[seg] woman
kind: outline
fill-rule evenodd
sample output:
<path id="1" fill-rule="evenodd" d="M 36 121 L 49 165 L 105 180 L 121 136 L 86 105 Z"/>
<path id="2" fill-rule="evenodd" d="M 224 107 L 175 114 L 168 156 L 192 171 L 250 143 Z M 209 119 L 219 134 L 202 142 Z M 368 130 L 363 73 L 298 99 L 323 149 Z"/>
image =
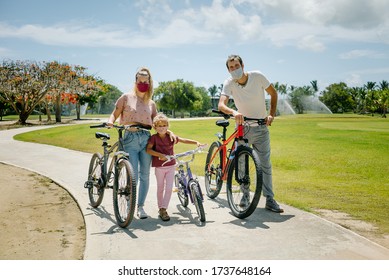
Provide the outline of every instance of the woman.
<path id="1" fill-rule="evenodd" d="M 114 110 L 110 116 L 108 122 L 108 126 L 112 126 L 116 119 L 120 117 L 120 124 L 125 125 L 138 124 L 145 128 L 151 128 L 153 119 L 157 114 L 156 103 L 152 100 L 153 90 L 153 81 L 149 69 L 142 67 L 137 72 L 135 76 L 135 82 L 133 90 L 128 93 L 123 94 L 116 102 Z M 137 216 L 142 220 L 148 217 L 143 207 L 145 202 L 149 187 L 149 180 L 151 161 L 151 156 L 146 151 L 147 142 L 150 136 L 150 132 L 143 130 L 139 130 L 136 128 L 127 129 L 124 135 L 124 149 L 129 155 L 131 164 L 135 171 L 135 178 L 137 183 L 139 177 L 138 200 Z"/>

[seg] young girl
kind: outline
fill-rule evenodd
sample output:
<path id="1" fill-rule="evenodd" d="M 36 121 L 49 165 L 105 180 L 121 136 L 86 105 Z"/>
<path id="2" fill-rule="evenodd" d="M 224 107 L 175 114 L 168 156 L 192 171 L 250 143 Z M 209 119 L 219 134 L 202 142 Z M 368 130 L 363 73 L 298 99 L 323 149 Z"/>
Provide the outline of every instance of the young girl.
<path id="1" fill-rule="evenodd" d="M 170 200 L 174 181 L 175 167 L 175 160 L 168 162 L 162 166 L 162 165 L 167 159 L 165 155 L 174 155 L 174 141 L 172 141 L 167 133 L 169 126 L 169 120 L 164 114 L 160 113 L 153 119 L 153 127 L 157 133 L 151 136 L 148 142 L 146 150 L 152 157 L 152 166 L 155 167 L 155 172 L 157 183 L 157 197 L 159 212 L 159 217 L 164 221 L 169 221 L 170 219 L 167 210 Z M 201 145 L 198 141 L 183 138 L 176 136 L 177 142 L 182 142 L 181 143 Z"/>

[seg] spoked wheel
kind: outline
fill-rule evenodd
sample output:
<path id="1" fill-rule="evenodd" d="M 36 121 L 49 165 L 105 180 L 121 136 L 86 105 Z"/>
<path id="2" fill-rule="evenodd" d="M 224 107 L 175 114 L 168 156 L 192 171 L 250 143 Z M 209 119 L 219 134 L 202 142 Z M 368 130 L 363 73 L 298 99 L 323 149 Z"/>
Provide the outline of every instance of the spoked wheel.
<path id="1" fill-rule="evenodd" d="M 115 168 L 115 177 L 113 191 L 113 206 L 116 219 L 119 226 L 124 228 L 128 226 L 131 222 L 133 218 L 135 210 L 136 198 L 136 183 L 134 173 L 131 165 L 128 160 L 124 159 L 120 159 Z"/>
<path id="2" fill-rule="evenodd" d="M 228 202 L 233 215 L 242 219 L 247 217 L 252 214 L 257 207 L 262 189 L 262 172 L 259 159 L 257 153 L 248 147 L 240 146 L 237 150 L 234 158 L 229 167 L 227 182 L 227 192 Z"/>
<path id="3" fill-rule="evenodd" d="M 219 149 L 221 145 L 218 141 L 212 143 L 209 149 L 208 154 L 206 159 L 205 170 L 205 187 L 208 197 L 212 199 L 217 197 L 221 190 L 223 182 L 221 178 L 222 176 L 222 151 Z M 212 158 L 214 155 L 215 154 L 215 158 Z"/>
<path id="4" fill-rule="evenodd" d="M 176 174 L 175 177 L 175 187 L 176 187 L 178 191 L 177 193 L 180 201 L 183 207 L 187 207 L 188 205 L 188 196 L 185 189 L 185 185 L 184 187 L 180 182 L 179 178 L 180 174 Z"/>
<path id="5" fill-rule="evenodd" d="M 104 184 L 102 176 L 102 157 L 100 153 L 95 153 L 92 157 L 89 166 L 88 177 L 88 181 L 84 184 L 88 189 L 88 193 L 91 206 L 95 208 L 99 206 L 103 199 L 104 193 L 105 187 L 104 189 Z"/>
<path id="6" fill-rule="evenodd" d="M 204 208 L 203 205 L 203 200 L 200 189 L 200 185 L 195 181 L 191 181 L 189 184 L 189 186 L 198 215 L 201 222 L 205 222 L 206 221 Z"/>

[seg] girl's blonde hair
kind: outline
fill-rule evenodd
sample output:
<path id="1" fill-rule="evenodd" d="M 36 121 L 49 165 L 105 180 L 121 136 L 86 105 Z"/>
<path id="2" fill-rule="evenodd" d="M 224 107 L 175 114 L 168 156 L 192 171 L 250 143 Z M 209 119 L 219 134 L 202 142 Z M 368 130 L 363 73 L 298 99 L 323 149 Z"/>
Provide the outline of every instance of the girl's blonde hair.
<path id="1" fill-rule="evenodd" d="M 153 125 L 154 127 L 160 122 L 166 122 L 169 127 L 169 121 L 168 117 L 164 114 L 163 113 L 159 113 L 154 117 L 153 121 Z"/>
<path id="2" fill-rule="evenodd" d="M 148 101 L 152 99 L 153 93 L 153 80 L 149 69 L 145 67 L 140 67 L 137 72 L 135 76 L 134 91 L 138 90 L 137 89 L 136 82 L 137 84 L 137 78 L 140 76 L 148 76 L 149 84 L 149 88 L 145 95 L 145 101 Z"/>

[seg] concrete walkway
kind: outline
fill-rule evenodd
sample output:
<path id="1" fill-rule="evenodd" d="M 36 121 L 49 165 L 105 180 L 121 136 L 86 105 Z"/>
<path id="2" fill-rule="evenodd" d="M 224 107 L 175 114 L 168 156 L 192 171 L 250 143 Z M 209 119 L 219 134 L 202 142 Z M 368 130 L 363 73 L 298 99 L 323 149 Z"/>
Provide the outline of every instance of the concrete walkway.
<path id="1" fill-rule="evenodd" d="M 177 196 L 173 194 L 169 210 L 171 218 L 170 222 L 162 222 L 158 217 L 156 199 L 156 185 L 153 170 L 150 177 L 151 185 L 145 208 L 150 217 L 144 220 L 135 219 L 126 230 L 115 225 L 112 203 L 112 191 L 107 191 L 101 206 L 96 209 L 90 207 L 87 192 L 83 187 L 87 174 L 91 154 L 45 145 L 21 142 L 13 140 L 13 135 L 29 131 L 48 128 L 44 126 L 0 131 L 0 162 L 17 166 L 36 172 L 50 178 L 67 189 L 79 204 L 85 219 L 87 232 L 87 239 L 84 259 L 93 260 L 127 260 L 131 259 L 146 260 L 262 260 L 335 260 L 339 259 L 350 260 L 358 259 L 389 260 L 389 250 L 358 235 L 342 227 L 313 215 L 283 204 L 285 213 L 277 214 L 264 210 L 264 199 L 261 200 L 257 209 L 250 217 L 243 220 L 238 219 L 231 215 L 226 199 L 226 194 L 222 192 L 216 200 L 206 198 L 204 204 L 207 222 L 201 226 L 197 219 L 197 214 L 192 204 L 186 209 L 181 207 Z M 99 142 L 96 141 L 96 150 L 100 150 Z M 204 193 L 204 182 L 200 179 Z"/>

